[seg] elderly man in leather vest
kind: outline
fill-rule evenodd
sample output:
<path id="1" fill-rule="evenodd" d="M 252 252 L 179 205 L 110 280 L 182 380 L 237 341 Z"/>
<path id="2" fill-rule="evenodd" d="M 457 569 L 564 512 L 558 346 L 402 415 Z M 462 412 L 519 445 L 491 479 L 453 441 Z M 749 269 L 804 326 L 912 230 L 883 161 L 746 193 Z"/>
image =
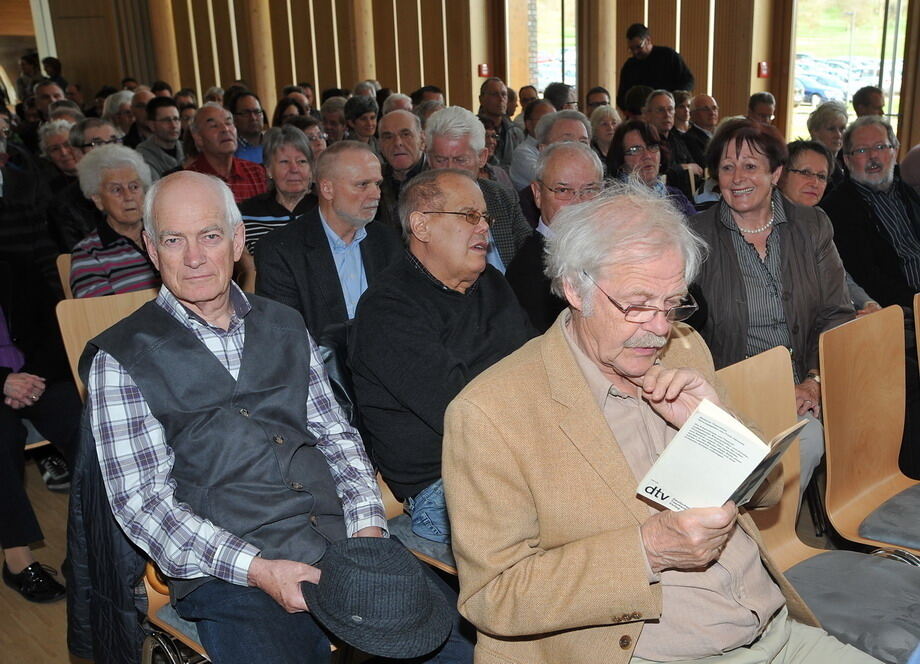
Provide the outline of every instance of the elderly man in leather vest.
<path id="1" fill-rule="evenodd" d="M 90 342 L 82 362 L 88 385 L 91 426 L 112 512 L 129 538 L 146 552 L 168 577 L 178 613 L 198 623 L 199 635 L 213 662 L 325 662 L 330 659 L 328 639 L 309 614 L 299 584 L 318 581 L 326 543 L 351 536 L 382 536 L 385 519 L 379 493 L 360 439 L 337 406 L 315 346 L 299 314 L 289 307 L 240 291 L 231 281 L 233 264 L 243 250 L 244 228 L 230 190 L 218 178 L 184 171 L 163 178 L 149 191 L 144 213 L 146 249 L 164 278 L 159 297 Z"/>
<path id="2" fill-rule="evenodd" d="M 477 628 L 476 664 L 523 662 L 530 664 L 640 664 L 690 661 L 711 664 L 871 663 L 876 660 L 828 636 L 767 554 L 751 517 L 732 503 L 677 512 L 652 507 L 636 496 L 637 484 L 703 398 L 719 403 L 711 355 L 701 337 L 681 323 L 697 308 L 687 291 L 702 258 L 704 243 L 690 231 L 673 205 L 640 185 L 626 183 L 584 204 L 563 208 L 553 220 L 554 235 L 547 240 L 547 270 L 554 292 L 569 302 L 550 329 L 472 380 L 448 407 L 444 422 L 443 479 L 460 582 L 459 609 Z"/>

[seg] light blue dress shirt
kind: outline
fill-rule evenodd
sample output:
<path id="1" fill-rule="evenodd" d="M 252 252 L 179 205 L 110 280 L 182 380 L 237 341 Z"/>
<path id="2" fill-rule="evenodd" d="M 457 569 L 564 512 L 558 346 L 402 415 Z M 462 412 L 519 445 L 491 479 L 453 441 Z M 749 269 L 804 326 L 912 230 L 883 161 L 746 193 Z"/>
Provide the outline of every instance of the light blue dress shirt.
<path id="1" fill-rule="evenodd" d="M 346 244 L 328 225 L 321 211 L 319 213 L 322 224 L 335 264 L 349 319 L 354 318 L 357 304 L 360 297 L 367 288 L 367 280 L 359 245 L 367 235 L 366 229 L 362 227 L 357 230 L 351 243 Z"/>

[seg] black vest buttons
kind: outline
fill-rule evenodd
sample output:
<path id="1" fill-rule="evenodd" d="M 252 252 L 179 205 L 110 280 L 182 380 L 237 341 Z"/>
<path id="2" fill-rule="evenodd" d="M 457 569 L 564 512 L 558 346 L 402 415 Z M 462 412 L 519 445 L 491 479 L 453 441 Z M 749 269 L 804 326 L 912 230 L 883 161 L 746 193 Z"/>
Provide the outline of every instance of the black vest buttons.
<path id="1" fill-rule="evenodd" d="M 239 411 L 241 415 L 245 417 L 249 417 L 250 415 L 249 411 L 247 409 L 243 408 Z"/>
<path id="2" fill-rule="evenodd" d="M 632 643 L 632 638 L 628 635 L 622 635 L 619 640 L 619 644 L 620 648 L 625 650 L 630 648 Z"/>
<path id="3" fill-rule="evenodd" d="M 284 437 L 280 435 L 274 435 L 272 439 L 274 443 L 278 444 L 280 445 L 284 443 Z"/>
<path id="4" fill-rule="evenodd" d="M 304 487 L 303 483 L 297 482 L 292 482 L 290 486 L 291 486 L 292 489 L 299 491 L 303 489 Z"/>

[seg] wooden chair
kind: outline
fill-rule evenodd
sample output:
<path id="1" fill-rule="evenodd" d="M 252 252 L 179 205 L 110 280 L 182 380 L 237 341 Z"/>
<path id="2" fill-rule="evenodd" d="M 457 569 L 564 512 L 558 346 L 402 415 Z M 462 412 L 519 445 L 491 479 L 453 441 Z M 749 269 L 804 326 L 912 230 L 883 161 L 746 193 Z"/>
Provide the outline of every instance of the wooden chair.
<path id="1" fill-rule="evenodd" d="M 920 483 L 901 474 L 898 463 L 905 415 L 905 356 L 903 311 L 899 306 L 890 306 L 877 313 L 861 317 L 822 334 L 819 342 L 827 469 L 827 512 L 834 527 L 845 539 L 874 547 L 896 547 L 920 556 L 920 527 L 916 519 L 916 506 L 920 505 Z"/>
<path id="2" fill-rule="evenodd" d="M 144 580 L 148 604 L 147 617 L 150 623 L 160 631 L 154 631 L 144 641 L 142 653 L 142 664 L 151 664 L 164 660 L 156 658 L 158 653 L 166 657 L 167 662 L 179 664 L 195 664 L 209 661 L 207 654 L 200 643 L 195 623 L 183 620 L 176 612 L 170 603 L 168 586 L 153 563 L 149 561 L 146 566 Z"/>
<path id="3" fill-rule="evenodd" d="M 64 294 L 66 299 L 72 299 L 74 298 L 70 284 L 71 258 L 73 257 L 68 253 L 63 253 L 58 255 L 56 262 L 57 270 Z"/>
<path id="4" fill-rule="evenodd" d="M 58 303 L 56 312 L 66 351 L 73 375 L 81 395 L 85 400 L 85 389 L 78 372 L 78 362 L 86 344 L 92 338 L 135 311 L 146 302 L 156 297 L 158 291 L 154 288 L 145 290 L 94 298 L 66 299 Z"/>
<path id="5" fill-rule="evenodd" d="M 894 664 L 905 661 L 920 638 L 920 626 L 913 617 L 913 608 L 920 599 L 920 569 L 895 560 L 851 551 L 823 550 L 806 545 L 798 538 L 795 527 L 799 501 L 799 450 L 797 440 L 783 456 L 783 495 L 775 507 L 749 512 L 760 530 L 765 545 L 771 556 L 820 621 L 824 629 L 840 640 L 864 651 L 882 661 Z M 733 409 L 748 422 L 757 426 L 767 439 L 796 422 L 794 383 L 789 352 L 784 348 L 778 347 L 718 371 L 717 375 L 725 386 Z"/>

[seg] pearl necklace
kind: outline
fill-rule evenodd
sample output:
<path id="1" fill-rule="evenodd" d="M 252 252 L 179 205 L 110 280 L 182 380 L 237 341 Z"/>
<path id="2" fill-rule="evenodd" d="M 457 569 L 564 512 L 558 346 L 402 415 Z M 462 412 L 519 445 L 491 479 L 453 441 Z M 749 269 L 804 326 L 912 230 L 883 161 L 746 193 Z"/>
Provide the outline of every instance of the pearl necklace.
<path id="1" fill-rule="evenodd" d="M 774 207 L 774 203 L 771 196 L 771 216 L 768 222 L 764 225 L 758 228 L 754 229 L 748 229 L 742 228 L 736 221 L 736 225 L 737 225 L 740 232 L 744 234 L 749 234 L 753 235 L 764 231 L 768 229 L 773 225 L 775 213 Z"/>

